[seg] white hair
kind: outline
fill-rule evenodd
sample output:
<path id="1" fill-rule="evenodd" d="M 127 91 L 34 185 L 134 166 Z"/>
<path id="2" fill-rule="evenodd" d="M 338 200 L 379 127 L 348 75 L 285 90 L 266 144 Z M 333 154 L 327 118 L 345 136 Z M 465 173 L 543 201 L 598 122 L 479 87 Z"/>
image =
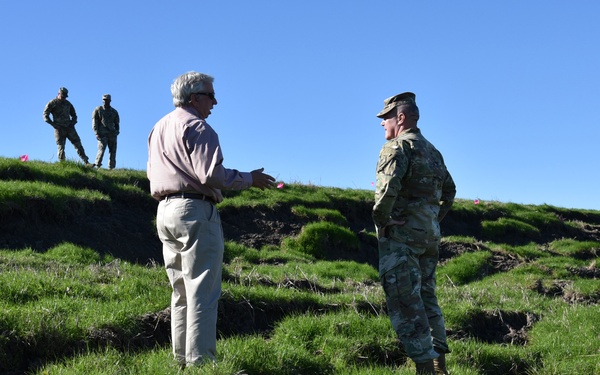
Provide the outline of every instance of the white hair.
<path id="1" fill-rule="evenodd" d="M 192 71 L 178 76 L 171 85 L 171 91 L 173 99 L 173 103 L 175 107 L 180 107 L 189 103 L 191 95 L 194 93 L 202 92 L 204 90 L 205 84 L 213 83 L 214 79 L 212 76 L 205 74 Z"/>

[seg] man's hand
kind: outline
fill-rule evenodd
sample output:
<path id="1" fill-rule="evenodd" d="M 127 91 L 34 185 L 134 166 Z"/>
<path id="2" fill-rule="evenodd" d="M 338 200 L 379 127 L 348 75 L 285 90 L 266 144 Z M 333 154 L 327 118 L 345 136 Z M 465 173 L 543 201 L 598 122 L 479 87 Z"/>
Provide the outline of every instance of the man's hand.
<path id="1" fill-rule="evenodd" d="M 251 172 L 252 178 L 253 179 L 252 186 L 260 189 L 273 188 L 275 185 L 275 179 L 271 176 L 267 174 L 263 173 L 264 168 L 260 168 Z"/>
<path id="2" fill-rule="evenodd" d="M 404 220 L 396 220 L 390 219 L 383 228 L 382 233 L 383 237 L 388 237 L 388 232 L 391 226 L 397 225 L 401 226 L 405 224 L 407 222 Z"/>

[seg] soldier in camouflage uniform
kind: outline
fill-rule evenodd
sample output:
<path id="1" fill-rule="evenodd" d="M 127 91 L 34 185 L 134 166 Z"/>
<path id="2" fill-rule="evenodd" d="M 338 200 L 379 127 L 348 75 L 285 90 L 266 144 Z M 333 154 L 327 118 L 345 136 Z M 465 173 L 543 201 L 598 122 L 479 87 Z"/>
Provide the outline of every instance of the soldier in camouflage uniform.
<path id="1" fill-rule="evenodd" d="M 62 86 L 59 90 L 57 97 L 48 102 L 43 112 L 44 121 L 54 127 L 55 140 L 58 147 L 58 157 L 59 161 L 65 161 L 65 144 L 67 138 L 72 143 L 80 157 L 86 165 L 89 165 L 89 160 L 86 155 L 79 136 L 75 128 L 77 121 L 77 116 L 73 105 L 66 99 L 68 96 L 68 90 Z"/>
<path id="2" fill-rule="evenodd" d="M 377 180 L 373 217 L 378 237 L 379 255 L 379 271 L 386 297 L 388 312 L 392 325 L 410 358 L 417 364 L 417 374 L 447 374 L 445 363 L 445 354 L 450 352 L 446 339 L 444 319 L 435 294 L 436 280 L 435 272 L 439 256 L 439 246 L 441 235 L 439 223 L 453 205 L 456 189 L 452 178 L 445 165 L 441 154 L 421 133 L 417 125 L 419 113 L 414 94 L 407 92 L 385 99 L 383 110 L 376 115 L 381 118 L 387 141 L 381 149 L 377 169 Z"/>
<path id="3" fill-rule="evenodd" d="M 102 160 L 106 149 L 108 146 L 109 152 L 109 169 L 114 169 L 116 165 L 117 137 L 119 132 L 120 121 L 118 111 L 111 106 L 111 94 L 105 94 L 102 99 L 104 104 L 95 108 L 92 115 L 92 127 L 98 141 L 98 152 L 96 157 L 95 166 L 100 168 L 102 164 Z"/>

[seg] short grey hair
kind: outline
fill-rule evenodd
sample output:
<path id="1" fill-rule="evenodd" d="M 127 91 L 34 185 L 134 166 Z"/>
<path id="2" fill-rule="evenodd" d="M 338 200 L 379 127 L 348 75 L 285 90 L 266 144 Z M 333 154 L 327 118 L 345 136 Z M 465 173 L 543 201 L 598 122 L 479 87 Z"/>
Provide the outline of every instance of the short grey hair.
<path id="1" fill-rule="evenodd" d="M 401 104 L 396 107 L 396 114 L 400 113 L 400 112 L 404 113 L 407 117 L 412 119 L 416 122 L 419 120 L 420 116 L 419 109 L 416 103 L 412 102 L 410 103 L 405 103 Z"/>
<path id="2" fill-rule="evenodd" d="M 181 107 L 189 103 L 191 95 L 199 92 L 203 92 L 206 84 L 212 84 L 214 80 L 212 76 L 205 74 L 192 71 L 181 75 L 175 79 L 171 86 L 171 91 L 173 99 L 173 103 L 175 107 Z"/>

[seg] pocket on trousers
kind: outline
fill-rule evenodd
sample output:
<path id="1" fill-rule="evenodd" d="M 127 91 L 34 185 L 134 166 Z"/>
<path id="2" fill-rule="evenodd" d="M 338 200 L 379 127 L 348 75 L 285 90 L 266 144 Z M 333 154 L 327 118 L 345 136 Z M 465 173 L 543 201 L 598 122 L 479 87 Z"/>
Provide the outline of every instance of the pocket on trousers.
<path id="1" fill-rule="evenodd" d="M 388 298 L 399 298 L 412 292 L 413 287 L 408 266 L 408 262 L 406 256 L 399 265 L 385 274 L 382 279 L 382 286 Z"/>

